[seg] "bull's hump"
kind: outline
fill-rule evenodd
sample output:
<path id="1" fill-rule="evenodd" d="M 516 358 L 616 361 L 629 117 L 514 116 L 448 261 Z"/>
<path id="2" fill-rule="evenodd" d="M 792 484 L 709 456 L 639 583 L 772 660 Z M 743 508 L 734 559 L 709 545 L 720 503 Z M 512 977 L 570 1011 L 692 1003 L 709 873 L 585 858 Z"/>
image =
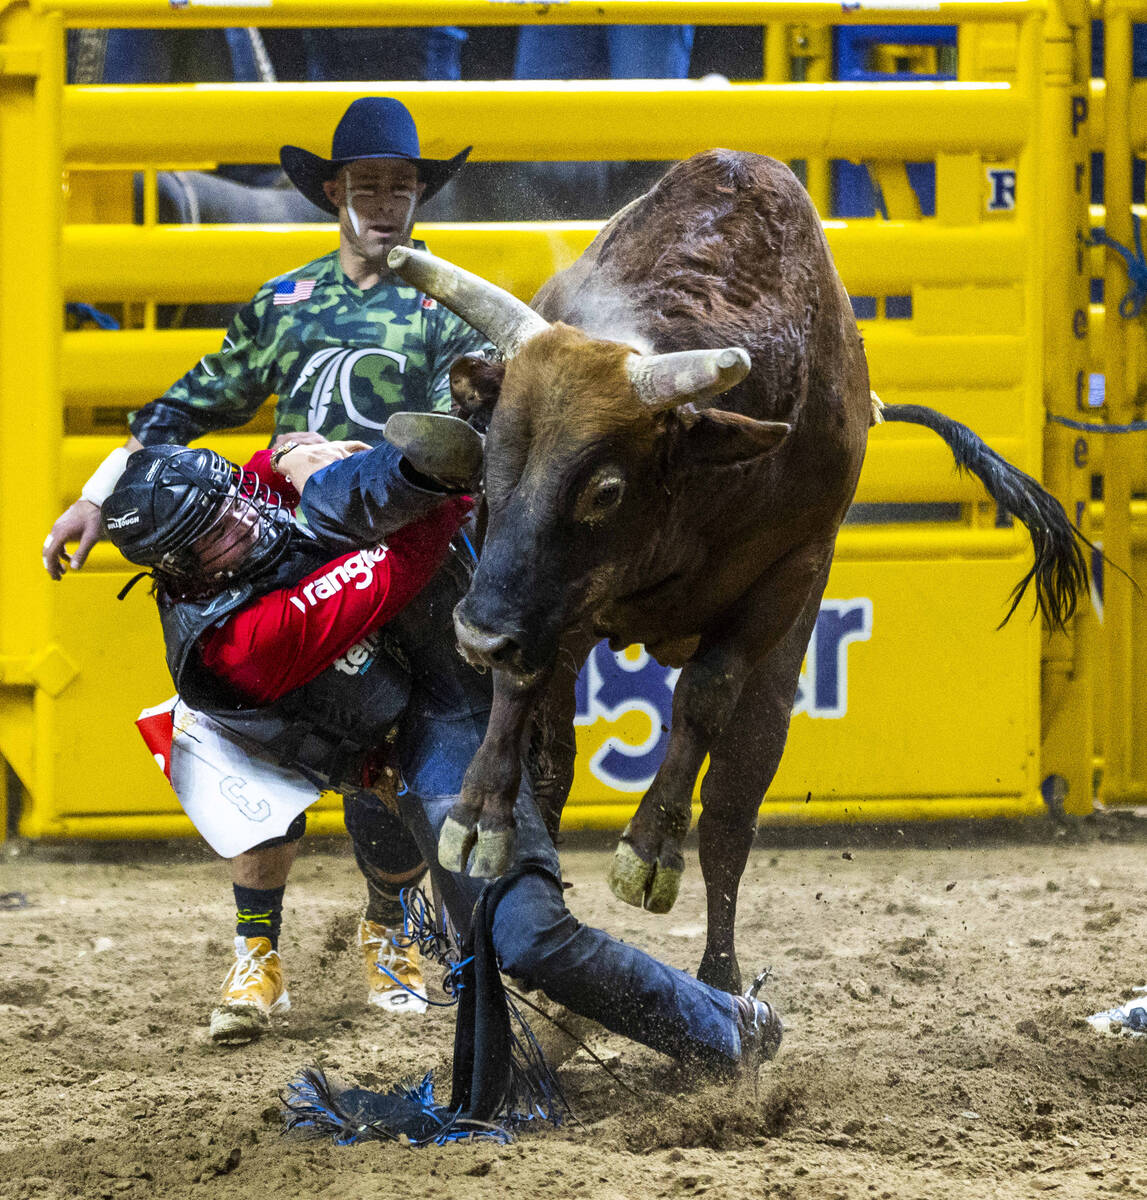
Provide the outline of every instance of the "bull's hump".
<path id="1" fill-rule="evenodd" d="M 642 350 L 660 352 L 725 344 L 747 345 L 745 333 L 763 325 L 771 314 L 808 307 L 791 293 L 814 288 L 821 270 L 832 270 L 814 206 L 788 166 L 762 155 L 714 149 L 675 165 L 650 191 L 627 206 L 612 219 L 578 261 L 549 281 L 534 299 L 535 306 L 547 319 L 566 321 L 597 337 L 636 341 Z"/>
<path id="2" fill-rule="evenodd" d="M 623 214 L 579 277 L 568 279 L 567 303 L 583 322 L 596 303 L 595 293 L 612 295 L 631 312 L 633 324 L 649 334 L 657 350 L 677 348 L 692 337 L 693 345 L 711 345 L 741 327 L 751 330 L 760 315 L 806 308 L 806 292 L 816 291 L 820 275 L 833 272 L 816 213 L 804 190 L 784 165 L 752 154 L 731 156 L 744 169 L 728 170 L 726 160 L 690 161 L 671 170 L 659 186 Z"/>

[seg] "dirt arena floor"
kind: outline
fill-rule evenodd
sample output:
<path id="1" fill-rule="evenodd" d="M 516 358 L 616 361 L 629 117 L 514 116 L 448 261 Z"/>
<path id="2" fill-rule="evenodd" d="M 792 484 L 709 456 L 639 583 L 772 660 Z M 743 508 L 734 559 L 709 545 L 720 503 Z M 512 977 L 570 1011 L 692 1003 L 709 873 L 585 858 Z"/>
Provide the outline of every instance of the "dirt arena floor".
<path id="1" fill-rule="evenodd" d="M 231 952 L 226 869 L 190 845 L 2 846 L 0 892 L 23 892 L 28 905 L 0 912 L 0 1195 L 5 1198 L 268 1197 L 618 1197 L 810 1198 L 1147 1196 L 1147 1040 L 1097 1037 L 1082 1018 L 1127 997 L 1147 972 L 1142 933 L 1147 822 L 1126 814 L 1097 817 L 1065 829 L 1044 823 L 762 832 L 744 880 L 738 938 L 743 966 L 773 965 L 770 990 L 788 1026 L 780 1056 L 761 1075 L 758 1094 L 691 1085 L 667 1060 L 610 1034 L 595 1041 L 628 1089 L 580 1054 L 561 1076 L 580 1123 L 525 1132 L 513 1145 L 467 1144 L 418 1151 L 379 1142 L 350 1148 L 281 1138 L 278 1093 L 302 1066 L 314 1063 L 371 1087 L 433 1067 L 447 1092 L 453 1014 L 395 1018 L 367 1010 L 349 950 L 361 890 L 346 845 L 318 842 L 299 859 L 288 896 L 283 947 L 295 1007 L 273 1035 L 252 1046 L 221 1051 L 206 1041 L 206 1018 Z M 604 882 L 607 842 L 571 837 L 562 851 L 571 907 L 581 916 L 692 970 L 700 958 L 703 924 L 702 886 L 694 856 L 676 909 L 665 918 L 640 913 L 613 900 Z"/>

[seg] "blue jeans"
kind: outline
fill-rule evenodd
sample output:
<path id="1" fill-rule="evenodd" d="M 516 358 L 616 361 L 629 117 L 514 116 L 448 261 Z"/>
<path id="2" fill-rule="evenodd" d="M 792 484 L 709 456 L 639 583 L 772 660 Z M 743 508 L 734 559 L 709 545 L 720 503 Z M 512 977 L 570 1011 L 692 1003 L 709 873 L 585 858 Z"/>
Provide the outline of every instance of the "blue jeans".
<path id="1" fill-rule="evenodd" d="M 101 78 L 96 83 L 163 83 L 211 81 L 215 80 L 258 81 L 260 77 L 248 35 L 244 29 L 163 31 L 139 29 L 109 29 L 105 38 Z"/>
<path id="2" fill-rule="evenodd" d="M 410 28 L 339 28 L 311 28 L 303 31 L 307 79 L 317 81 L 376 80 L 457 80 L 461 78 L 461 51 L 467 35 L 464 30 L 452 27 Z"/>
<path id="3" fill-rule="evenodd" d="M 684 78 L 688 73 L 694 34 L 693 26 L 527 26 L 520 29 L 515 58 L 514 79 Z"/>
<path id="4" fill-rule="evenodd" d="M 494 910 L 492 936 L 501 971 L 610 1029 L 670 1056 L 710 1069 L 730 1069 L 739 1061 L 741 1046 L 732 997 L 575 918 L 565 905 L 558 856 L 526 782 L 522 785 L 515 808 L 519 866 L 529 865 L 543 869 L 515 875 Z M 430 866 L 452 921 L 460 931 L 467 931 L 473 907 L 487 881 L 441 870 L 436 859 L 439 831 L 459 794 L 463 774 L 485 731 L 485 714 L 471 714 L 450 719 L 424 717 L 409 723 L 398 748 L 403 777 L 399 800 L 402 816 Z"/>

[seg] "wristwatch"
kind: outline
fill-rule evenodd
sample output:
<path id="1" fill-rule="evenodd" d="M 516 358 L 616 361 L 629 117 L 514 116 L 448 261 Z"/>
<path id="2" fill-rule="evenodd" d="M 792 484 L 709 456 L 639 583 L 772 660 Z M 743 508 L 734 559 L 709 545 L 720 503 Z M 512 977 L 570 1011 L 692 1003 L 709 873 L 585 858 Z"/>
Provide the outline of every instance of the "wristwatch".
<path id="1" fill-rule="evenodd" d="M 280 462 L 285 455 L 299 447 L 301 444 L 293 440 L 289 440 L 281 446 L 272 451 L 270 458 L 270 464 L 273 470 L 280 473 Z"/>

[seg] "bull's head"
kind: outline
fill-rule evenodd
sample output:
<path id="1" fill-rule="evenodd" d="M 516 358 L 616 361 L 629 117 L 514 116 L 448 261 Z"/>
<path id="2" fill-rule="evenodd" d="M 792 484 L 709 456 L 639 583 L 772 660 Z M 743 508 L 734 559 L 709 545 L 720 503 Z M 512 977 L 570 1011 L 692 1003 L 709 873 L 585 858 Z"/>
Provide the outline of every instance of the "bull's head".
<path id="1" fill-rule="evenodd" d="M 790 432 L 788 423 L 753 420 L 731 412 L 702 410 L 749 374 L 750 356 L 739 347 L 643 355 L 624 342 L 592 338 L 571 326 L 549 322 L 509 293 L 424 252 L 402 247 L 392 250 L 388 264 L 406 280 L 437 299 L 487 336 L 502 353 L 502 365 L 462 359 L 451 373 L 455 393 L 497 399 L 486 439 L 485 490 L 489 513 L 486 541 L 471 590 L 454 611 L 461 652 L 471 663 L 499 667 L 527 684 L 552 662 L 561 634 L 584 616 L 656 585 L 674 574 L 673 550 L 661 535 L 669 483 L 686 447 L 689 467 L 758 457 Z"/>

